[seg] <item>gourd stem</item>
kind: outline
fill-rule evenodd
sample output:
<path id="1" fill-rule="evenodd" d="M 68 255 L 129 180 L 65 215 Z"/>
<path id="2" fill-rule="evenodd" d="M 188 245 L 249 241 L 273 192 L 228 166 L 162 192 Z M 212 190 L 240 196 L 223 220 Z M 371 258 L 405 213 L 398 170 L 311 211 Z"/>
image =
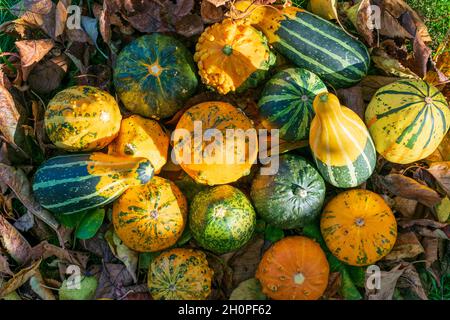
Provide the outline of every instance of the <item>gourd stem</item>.
<path id="1" fill-rule="evenodd" d="M 223 53 L 228 56 L 232 54 L 233 51 L 232 46 L 227 44 L 227 45 L 224 46 L 222 50 Z"/>
<path id="2" fill-rule="evenodd" d="M 322 94 L 319 99 L 320 99 L 321 102 L 327 102 L 328 100 L 328 94 L 326 93 L 324 94 Z"/>

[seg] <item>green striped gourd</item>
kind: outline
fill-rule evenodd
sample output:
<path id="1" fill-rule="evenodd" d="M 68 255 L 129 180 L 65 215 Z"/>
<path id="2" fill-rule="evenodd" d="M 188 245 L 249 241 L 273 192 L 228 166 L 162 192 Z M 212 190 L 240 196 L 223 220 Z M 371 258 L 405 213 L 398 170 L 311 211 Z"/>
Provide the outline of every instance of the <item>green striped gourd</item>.
<path id="1" fill-rule="evenodd" d="M 294 7 L 277 8 L 270 6 L 263 6 L 247 1 L 239 1 L 236 5 L 237 9 L 249 13 L 247 18 L 251 24 L 264 33 L 273 47 L 297 66 L 307 69 L 315 73 L 324 81 L 336 88 L 349 87 L 359 82 L 367 74 L 370 62 L 370 57 L 367 49 L 363 43 L 351 37 L 343 30 L 334 24 L 307 11 Z"/>
<path id="2" fill-rule="evenodd" d="M 313 101 L 316 95 L 323 92 L 327 92 L 327 88 L 320 78 L 313 73 L 305 69 L 297 68 L 288 68 L 277 73 L 266 83 L 258 103 L 259 112 L 263 125 L 269 129 L 279 129 L 280 138 L 289 141 L 297 141 L 307 138 L 309 134 L 310 124 L 314 115 L 313 106 Z"/>
<path id="3" fill-rule="evenodd" d="M 54 157 L 46 161 L 37 169 L 32 186 L 33 191 L 39 203 L 45 208 L 56 214 L 71 214 L 108 204 L 117 198 L 129 187 L 147 183 L 153 176 L 153 168 L 149 160 L 142 158 L 121 157 L 96 152 L 89 154 L 75 154 Z"/>

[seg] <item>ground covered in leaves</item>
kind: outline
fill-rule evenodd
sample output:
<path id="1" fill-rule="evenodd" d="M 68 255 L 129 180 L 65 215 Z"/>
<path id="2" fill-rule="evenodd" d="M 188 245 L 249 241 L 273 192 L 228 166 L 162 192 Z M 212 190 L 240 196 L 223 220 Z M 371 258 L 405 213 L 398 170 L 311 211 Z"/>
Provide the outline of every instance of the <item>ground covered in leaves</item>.
<path id="1" fill-rule="evenodd" d="M 111 81 L 112 67 L 121 48 L 141 34 L 163 31 L 175 35 L 193 51 L 198 37 L 206 26 L 229 16 L 233 0 L 169 0 L 39 1 L 35 0 L 15 1 L 0 0 L 0 139 L 0 299 L 56 299 L 61 282 L 68 278 L 67 267 L 71 265 L 99 279 L 94 298 L 135 299 L 151 299 L 145 282 L 148 265 L 156 255 L 152 253 L 138 254 L 125 247 L 112 231 L 109 207 L 97 210 L 94 214 L 75 223 L 75 219 L 58 220 L 35 201 L 31 192 L 30 181 L 37 166 L 46 158 L 62 153 L 50 143 L 43 130 L 43 115 L 47 102 L 58 91 L 74 84 L 90 84 L 114 93 Z M 362 186 L 381 194 L 394 211 L 398 220 L 398 240 L 392 252 L 377 263 L 382 271 L 382 290 L 365 289 L 365 270 L 337 263 L 331 266 L 331 277 L 323 299 L 450 299 L 450 225 L 450 134 L 439 147 L 428 159 L 406 166 L 390 163 L 379 157 L 375 174 Z M 351 1 L 319 0 L 308 9 L 339 24 L 351 34 L 360 38 L 370 49 L 373 64 L 369 74 L 358 86 L 337 91 L 338 98 L 362 117 L 366 106 L 377 89 L 400 78 L 423 78 L 437 86 L 450 101 L 450 41 L 448 31 L 449 17 L 442 1 L 410 1 L 417 13 L 401 0 L 371 0 Z M 221 256 L 208 253 L 208 260 L 214 271 L 212 299 L 265 299 L 253 277 L 263 252 L 274 242 L 289 234 L 303 234 L 303 230 L 282 231 L 259 222 L 255 238 L 242 250 Z M 241 108 L 259 126 L 255 103 L 261 88 L 250 90 L 243 95 L 220 96 L 201 87 L 196 95 L 187 102 L 185 109 L 202 101 L 223 100 Z M 199 188 L 179 168 L 168 165 L 161 175 L 175 181 L 185 192 L 189 200 Z M 381 28 L 373 31 L 366 26 L 371 3 L 381 7 Z M 81 6 L 81 29 L 70 29 L 66 27 L 72 16 L 67 10 L 70 3 Z M 291 151 L 311 159 L 307 143 L 281 143 L 280 151 Z M 197 247 L 187 230 L 176 245 Z M 248 193 L 251 175 L 234 184 Z M 175 125 L 181 112 L 162 123 L 169 129 Z M 288 66 L 288 61 L 279 61 L 273 72 Z M 340 191 L 327 187 L 328 199 Z M 308 7 L 307 1 L 291 1 L 296 5 Z M 260 0 L 261 3 L 272 4 L 273 0 Z M 423 20 L 430 26 L 431 36 Z"/>

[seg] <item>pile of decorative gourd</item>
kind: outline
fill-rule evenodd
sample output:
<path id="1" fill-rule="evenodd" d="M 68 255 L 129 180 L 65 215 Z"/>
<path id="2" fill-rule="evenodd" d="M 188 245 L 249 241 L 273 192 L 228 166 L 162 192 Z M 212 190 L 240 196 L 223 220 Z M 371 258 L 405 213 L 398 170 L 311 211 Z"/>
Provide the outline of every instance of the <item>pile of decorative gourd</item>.
<path id="1" fill-rule="evenodd" d="M 62 90 L 49 103 L 45 117 L 45 128 L 50 139 L 57 147 L 72 153 L 51 158 L 39 167 L 34 178 L 33 191 L 41 205 L 57 215 L 70 214 L 113 203 L 112 220 L 116 234 L 129 248 L 141 252 L 163 252 L 149 265 L 148 288 L 155 299 L 206 299 L 210 293 L 213 273 L 207 262 L 205 253 L 199 249 L 173 248 L 188 224 L 197 245 L 217 254 L 228 253 L 244 246 L 254 235 L 257 216 L 267 223 L 282 229 L 298 229 L 320 217 L 320 230 L 330 252 L 344 263 L 355 266 L 367 266 L 383 258 L 393 247 L 397 234 L 396 220 L 390 208 L 378 194 L 358 187 L 370 177 L 375 168 L 377 152 L 390 162 L 404 164 L 425 158 L 435 150 L 449 129 L 450 113 L 446 100 L 436 88 L 421 80 L 401 80 L 378 90 L 367 108 L 364 122 L 350 109 L 340 104 L 338 98 L 326 89 L 349 87 L 360 81 L 367 73 L 370 61 L 366 47 L 336 26 L 306 11 L 291 7 L 280 10 L 255 6 L 244 20 L 227 19 L 206 29 L 199 39 L 194 57 L 177 39 L 161 34 L 143 35 L 124 48 L 117 59 L 114 75 L 115 88 L 124 107 L 135 114 L 123 120 L 118 104 L 110 94 L 94 87 L 78 86 Z M 266 82 L 258 103 L 260 117 L 265 128 L 279 128 L 281 138 L 288 141 L 308 140 L 314 164 L 295 154 L 282 154 L 279 159 L 279 170 L 271 175 L 257 173 L 252 183 L 250 197 L 229 184 L 248 174 L 257 157 L 257 152 L 246 155 L 245 163 L 217 164 L 183 162 L 182 140 L 173 139 L 173 153 L 185 172 L 197 183 L 210 186 L 196 194 L 190 204 L 173 181 L 156 176 L 168 160 L 170 135 L 155 119 L 168 118 L 184 107 L 183 103 L 196 92 L 199 74 L 202 82 L 219 93 L 239 92 L 261 84 L 276 59 L 271 47 L 298 67 L 281 70 Z M 303 236 L 289 236 L 273 244 L 265 253 L 256 272 L 264 293 L 272 299 L 319 299 L 327 287 L 329 266 L 324 252 L 316 242 Z M 193 134 L 195 121 L 201 121 L 204 130 L 214 128 L 224 132 L 228 128 L 248 130 L 255 125 L 241 110 L 225 102 L 209 101 L 194 106 L 183 113 L 176 127 Z M 326 184 L 344 189 L 324 206 Z M 192 145 L 192 156 L 203 156 L 207 144 Z M 244 10 L 250 3 L 243 1 L 236 5 Z M 97 152 L 107 146 L 107 153 Z"/>

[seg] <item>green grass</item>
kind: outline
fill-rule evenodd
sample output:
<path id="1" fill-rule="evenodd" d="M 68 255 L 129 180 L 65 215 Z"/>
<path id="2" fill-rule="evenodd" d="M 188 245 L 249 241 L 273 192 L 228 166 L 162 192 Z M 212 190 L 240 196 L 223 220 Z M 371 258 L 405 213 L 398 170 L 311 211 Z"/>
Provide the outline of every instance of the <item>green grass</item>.
<path id="1" fill-rule="evenodd" d="M 0 25 L 8 21 L 13 20 L 16 18 L 10 11 L 9 8 L 18 2 L 20 0 L 0 0 Z M 12 51 L 14 48 L 14 43 L 15 39 L 12 37 L 3 33 L 0 33 L 0 53 Z"/>
<path id="2" fill-rule="evenodd" d="M 426 25 L 433 40 L 432 49 L 436 49 L 439 44 L 443 41 L 450 27 L 450 0 L 406 0 L 407 3 L 416 11 L 421 15 Z"/>

